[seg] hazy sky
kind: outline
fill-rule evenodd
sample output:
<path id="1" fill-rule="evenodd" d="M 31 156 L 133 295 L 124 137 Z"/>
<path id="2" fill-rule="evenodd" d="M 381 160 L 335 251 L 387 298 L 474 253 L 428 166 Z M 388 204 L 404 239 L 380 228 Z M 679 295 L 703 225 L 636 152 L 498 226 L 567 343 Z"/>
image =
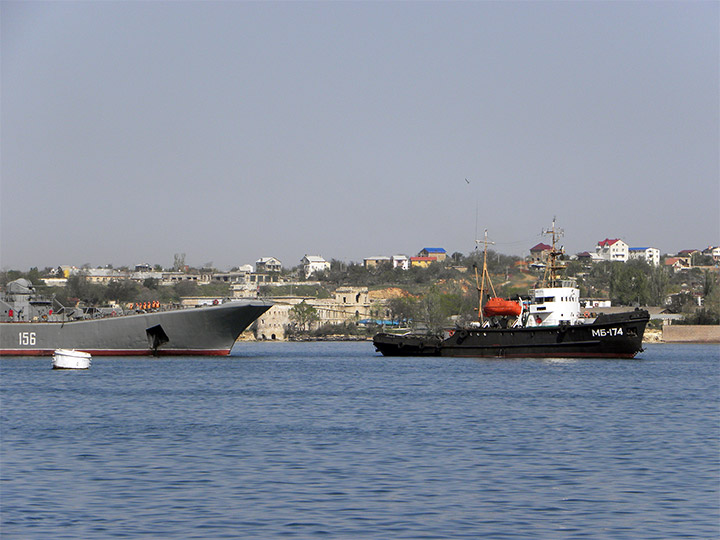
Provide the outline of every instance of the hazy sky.
<path id="1" fill-rule="evenodd" d="M 290 268 L 306 254 L 358 262 L 367 256 L 415 253 L 428 246 L 469 253 L 485 227 L 503 254 L 527 254 L 556 215 L 567 252 L 591 251 L 600 239 L 620 237 L 632 246 L 655 246 L 665 253 L 720 244 L 720 130 L 719 126 L 720 2 L 11 2 L 1 2 L 1 101 L 0 268 L 24 269 L 65 264 L 128 265 L 143 262 L 172 266 L 174 253 L 185 253 L 187 264 L 229 268 L 274 255 Z"/>

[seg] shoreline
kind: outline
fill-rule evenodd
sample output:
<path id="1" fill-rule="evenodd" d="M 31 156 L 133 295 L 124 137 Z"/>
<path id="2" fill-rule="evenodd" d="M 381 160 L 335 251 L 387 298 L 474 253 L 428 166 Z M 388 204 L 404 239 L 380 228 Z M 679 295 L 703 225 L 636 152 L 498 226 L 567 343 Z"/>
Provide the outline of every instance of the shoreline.
<path id="1" fill-rule="evenodd" d="M 657 329 L 646 329 L 643 338 L 643 344 L 720 344 L 720 326 L 714 325 L 701 326 L 697 325 L 672 325 Z M 257 339 L 251 331 L 240 335 L 235 343 L 244 342 L 346 342 L 371 342 L 373 337 L 336 335 L 321 337 L 309 337 L 268 340 Z"/>

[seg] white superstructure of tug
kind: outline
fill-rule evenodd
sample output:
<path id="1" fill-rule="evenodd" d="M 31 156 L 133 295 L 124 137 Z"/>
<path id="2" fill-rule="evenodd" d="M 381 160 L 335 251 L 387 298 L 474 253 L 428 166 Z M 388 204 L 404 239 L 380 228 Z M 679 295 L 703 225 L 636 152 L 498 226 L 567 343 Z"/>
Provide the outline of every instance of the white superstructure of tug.
<path id="1" fill-rule="evenodd" d="M 580 306 L 580 292 L 574 279 L 558 277 L 564 267 L 557 260 L 563 253 L 562 248 L 556 249 L 556 239 L 564 233 L 556 228 L 554 219 L 552 229 L 542 232 L 552 235 L 552 247 L 548 257 L 545 276 L 541 284 L 529 291 L 529 301 L 523 305 L 523 325 L 529 327 L 571 325 L 581 324 L 585 322 Z"/>
<path id="2" fill-rule="evenodd" d="M 572 280 L 562 280 L 557 287 L 550 287 L 536 288 L 530 291 L 530 296 L 528 308 L 528 318 L 524 326 L 554 326 L 564 324 L 576 325 L 582 322 L 582 314 L 580 310 L 580 292 Z"/>

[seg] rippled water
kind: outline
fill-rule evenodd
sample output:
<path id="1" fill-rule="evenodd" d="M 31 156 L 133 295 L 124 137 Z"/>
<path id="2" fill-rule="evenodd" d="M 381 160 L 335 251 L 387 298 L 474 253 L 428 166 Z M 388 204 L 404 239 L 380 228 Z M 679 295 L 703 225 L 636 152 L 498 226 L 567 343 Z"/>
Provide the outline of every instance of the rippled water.
<path id="1" fill-rule="evenodd" d="M 636 360 L 492 360 L 379 357 L 368 343 L 266 343 L 238 345 L 230 358 L 94 358 L 90 371 L 51 371 L 50 359 L 6 358 L 0 359 L 1 409 L 0 513 L 2 538 L 90 539 L 95 538 L 493 538 L 712 539 L 720 537 L 720 482 L 719 347 L 653 345 Z"/>

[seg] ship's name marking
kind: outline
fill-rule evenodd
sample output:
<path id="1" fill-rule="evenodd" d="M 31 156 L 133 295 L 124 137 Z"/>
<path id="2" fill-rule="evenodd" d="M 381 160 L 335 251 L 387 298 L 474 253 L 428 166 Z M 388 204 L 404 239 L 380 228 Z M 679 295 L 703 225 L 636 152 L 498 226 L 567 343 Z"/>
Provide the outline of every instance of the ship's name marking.
<path id="1" fill-rule="evenodd" d="M 619 336 L 623 335 L 623 329 L 618 327 L 613 327 L 605 329 L 604 328 L 598 329 L 592 329 L 592 337 L 600 337 Z"/>

